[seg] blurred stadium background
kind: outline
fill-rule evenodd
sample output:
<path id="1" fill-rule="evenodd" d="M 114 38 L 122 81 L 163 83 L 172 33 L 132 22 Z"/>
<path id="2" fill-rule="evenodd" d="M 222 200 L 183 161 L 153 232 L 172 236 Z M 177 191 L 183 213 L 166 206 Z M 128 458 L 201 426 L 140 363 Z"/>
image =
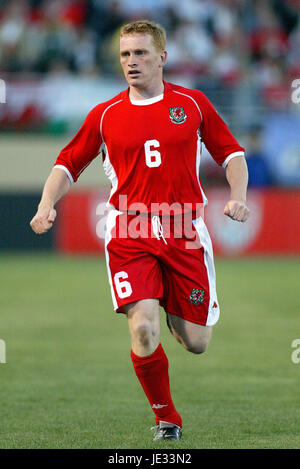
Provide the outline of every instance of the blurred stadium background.
<path id="1" fill-rule="evenodd" d="M 54 232 L 38 240 L 30 233 L 27 222 L 33 213 L 43 184 L 60 150 L 76 132 L 88 112 L 94 105 L 115 95 L 125 86 L 118 60 L 118 27 L 130 19 L 145 17 L 160 21 L 167 30 L 169 59 L 165 72 L 166 80 L 201 89 L 212 101 L 246 149 L 250 176 L 250 189 L 249 202 L 253 209 L 251 231 L 232 224 L 221 215 L 218 194 L 225 186 L 224 174 L 204 152 L 201 170 L 204 186 L 213 190 L 208 194 L 211 201 L 206 220 L 211 225 L 217 252 L 224 254 L 268 252 L 300 253 L 300 236 L 299 217 L 295 217 L 295 206 L 299 207 L 300 163 L 300 95 L 292 85 L 300 76 L 300 35 L 299 2 L 292 0 L 268 0 L 263 2 L 244 0 L 187 0 L 183 2 L 172 0 L 61 0 L 14 0 L 0 2 L 0 78 L 6 83 L 6 103 L 0 104 L 1 158 L 0 187 L 1 212 L 5 215 L 1 232 L 0 249 L 35 248 L 102 253 L 102 242 L 93 238 L 95 234 L 95 198 L 105 199 L 107 192 L 98 190 L 107 183 L 98 160 L 82 176 L 72 191 L 82 191 L 81 201 L 84 213 L 80 213 L 81 220 L 71 221 L 82 226 L 82 216 L 87 218 L 90 243 L 79 239 L 66 240 L 67 225 L 56 237 Z M 270 228 L 269 219 L 277 220 L 284 209 L 287 235 L 283 238 L 280 223 Z M 14 228 L 15 216 L 22 203 L 22 209 L 17 234 Z M 81 230 L 76 238 L 83 236 Z M 60 231 L 59 221 L 56 232 Z"/>
<path id="2" fill-rule="evenodd" d="M 118 30 L 121 24 L 134 19 L 147 18 L 160 22 L 167 30 L 168 63 L 165 72 L 165 80 L 201 90 L 208 96 L 245 148 L 249 171 L 249 201 L 252 217 L 245 226 L 232 222 L 221 214 L 228 192 L 223 172 L 204 151 L 201 173 L 209 201 L 206 217 L 215 248 L 217 272 L 220 276 L 220 295 L 224 300 L 224 318 L 216 333 L 216 344 L 203 363 L 207 378 L 201 377 L 204 392 L 212 393 L 214 403 L 206 397 L 205 418 L 215 420 L 221 433 L 207 424 L 206 439 L 185 441 L 183 447 L 299 447 L 299 411 L 296 388 L 300 365 L 290 364 L 290 344 L 299 334 L 299 301 L 295 294 L 299 280 L 300 231 L 300 94 L 295 87 L 300 85 L 300 9 L 298 0 L 109 0 L 4 0 L 0 2 L 0 75 L 1 83 L 0 124 L 0 230 L 1 310 L 0 337 L 7 342 L 7 365 L 0 367 L 1 387 L 6 403 L 6 431 L 1 447 L 127 447 L 143 447 L 144 441 L 134 438 L 125 444 L 121 434 L 114 440 L 117 417 L 127 419 L 127 395 L 116 393 L 114 368 L 118 370 L 117 386 L 127 388 L 129 396 L 137 393 L 133 373 L 123 351 L 129 349 L 126 325 L 113 317 L 103 258 L 103 241 L 96 235 L 102 205 L 110 191 L 99 160 L 93 162 L 59 205 L 57 222 L 51 233 L 38 237 L 31 232 L 29 222 L 35 212 L 43 185 L 60 150 L 76 132 L 89 110 L 101 101 L 109 99 L 126 86 L 118 62 Z M 166 339 L 166 346 L 176 358 L 177 380 L 192 380 L 195 361 Z M 143 416 L 137 410 L 133 421 L 144 439 L 141 420 L 149 418 L 142 394 L 137 394 Z M 110 431 L 99 439 L 87 430 L 89 423 L 100 434 L 102 428 L 95 416 L 100 408 Z M 186 409 L 190 426 L 197 428 L 194 405 L 199 405 L 195 396 Z M 109 381 L 99 383 L 99 366 L 104 369 Z M 222 376 L 222 385 L 217 393 L 214 372 Z M 81 413 L 82 397 L 86 392 L 90 395 Z M 184 390 L 179 390 L 178 400 L 184 402 Z M 115 354 L 111 357 L 112 342 Z"/>

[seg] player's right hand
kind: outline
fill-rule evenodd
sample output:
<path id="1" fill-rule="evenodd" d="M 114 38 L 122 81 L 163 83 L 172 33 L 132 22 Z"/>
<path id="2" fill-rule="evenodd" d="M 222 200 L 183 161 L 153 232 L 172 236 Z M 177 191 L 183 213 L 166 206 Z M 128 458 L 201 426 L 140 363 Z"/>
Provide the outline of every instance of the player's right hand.
<path id="1" fill-rule="evenodd" d="M 30 225 L 33 231 L 37 234 L 43 234 L 45 233 L 52 227 L 56 217 L 56 211 L 54 208 L 50 207 L 39 207 L 37 212 L 35 216 L 33 218 L 30 223 Z"/>

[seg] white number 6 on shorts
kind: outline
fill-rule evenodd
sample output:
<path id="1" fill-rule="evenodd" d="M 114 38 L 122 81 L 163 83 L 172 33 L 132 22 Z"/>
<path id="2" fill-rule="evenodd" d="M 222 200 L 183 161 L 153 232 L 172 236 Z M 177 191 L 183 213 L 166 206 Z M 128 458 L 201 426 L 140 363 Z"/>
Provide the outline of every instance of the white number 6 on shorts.
<path id="1" fill-rule="evenodd" d="M 124 271 L 123 271 L 116 273 L 114 277 L 115 286 L 117 291 L 118 296 L 122 299 L 128 297 L 132 294 L 132 288 L 130 283 L 124 279 L 128 278 L 128 274 Z M 121 279 L 123 280 L 121 282 L 120 278 Z"/>

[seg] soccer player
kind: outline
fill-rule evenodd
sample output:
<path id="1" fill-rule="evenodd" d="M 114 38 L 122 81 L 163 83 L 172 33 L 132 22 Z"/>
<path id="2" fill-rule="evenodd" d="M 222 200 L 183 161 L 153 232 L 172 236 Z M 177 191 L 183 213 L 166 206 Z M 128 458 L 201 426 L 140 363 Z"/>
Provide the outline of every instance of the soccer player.
<path id="1" fill-rule="evenodd" d="M 224 167 L 231 194 L 223 213 L 236 221 L 245 222 L 249 216 L 246 198 L 248 175 L 244 152 L 210 102 L 201 91 L 182 87 L 163 81 L 163 69 L 167 59 L 165 30 L 159 25 L 146 20 L 132 22 L 122 27 L 120 37 L 120 62 L 129 87 L 107 102 L 99 104 L 91 110 L 77 134 L 61 152 L 45 184 L 37 212 L 31 222 L 32 229 L 39 234 L 44 233 L 52 227 L 56 216 L 55 204 L 66 193 L 82 172 L 97 155 L 102 155 L 104 169 L 111 183 L 105 245 L 108 274 L 115 311 L 127 314 L 131 340 L 131 358 L 135 372 L 154 412 L 156 425 L 154 439 L 180 439 L 182 432 L 182 419 L 171 398 L 168 370 L 168 360 L 160 341 L 160 306 L 164 307 L 170 332 L 185 349 L 195 354 L 201 354 L 207 349 L 212 333 L 212 328 L 219 318 L 219 305 L 216 292 L 215 274 L 211 242 L 203 217 L 203 207 L 207 202 L 201 183 L 199 172 L 202 140 L 216 163 Z M 179 229 L 188 224 L 186 231 Z M 190 217 L 190 225 L 184 221 Z"/>

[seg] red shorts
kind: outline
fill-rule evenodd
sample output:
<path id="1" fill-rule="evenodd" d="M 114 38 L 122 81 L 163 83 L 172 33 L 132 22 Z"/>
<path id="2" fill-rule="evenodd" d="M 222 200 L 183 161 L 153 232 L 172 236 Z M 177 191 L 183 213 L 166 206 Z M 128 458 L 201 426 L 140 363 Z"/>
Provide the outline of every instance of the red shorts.
<path id="1" fill-rule="evenodd" d="M 161 305 L 167 313 L 173 314 L 194 323 L 208 326 L 216 323 L 219 317 L 219 306 L 216 293 L 215 272 L 211 240 L 205 224 L 201 217 L 191 221 L 190 228 L 183 228 L 182 220 L 175 216 L 166 218 L 148 215 L 131 215 L 115 210 L 111 210 L 108 215 L 106 226 L 105 248 L 108 273 L 114 307 L 117 312 L 124 312 L 124 305 L 144 299 L 159 299 Z"/>

